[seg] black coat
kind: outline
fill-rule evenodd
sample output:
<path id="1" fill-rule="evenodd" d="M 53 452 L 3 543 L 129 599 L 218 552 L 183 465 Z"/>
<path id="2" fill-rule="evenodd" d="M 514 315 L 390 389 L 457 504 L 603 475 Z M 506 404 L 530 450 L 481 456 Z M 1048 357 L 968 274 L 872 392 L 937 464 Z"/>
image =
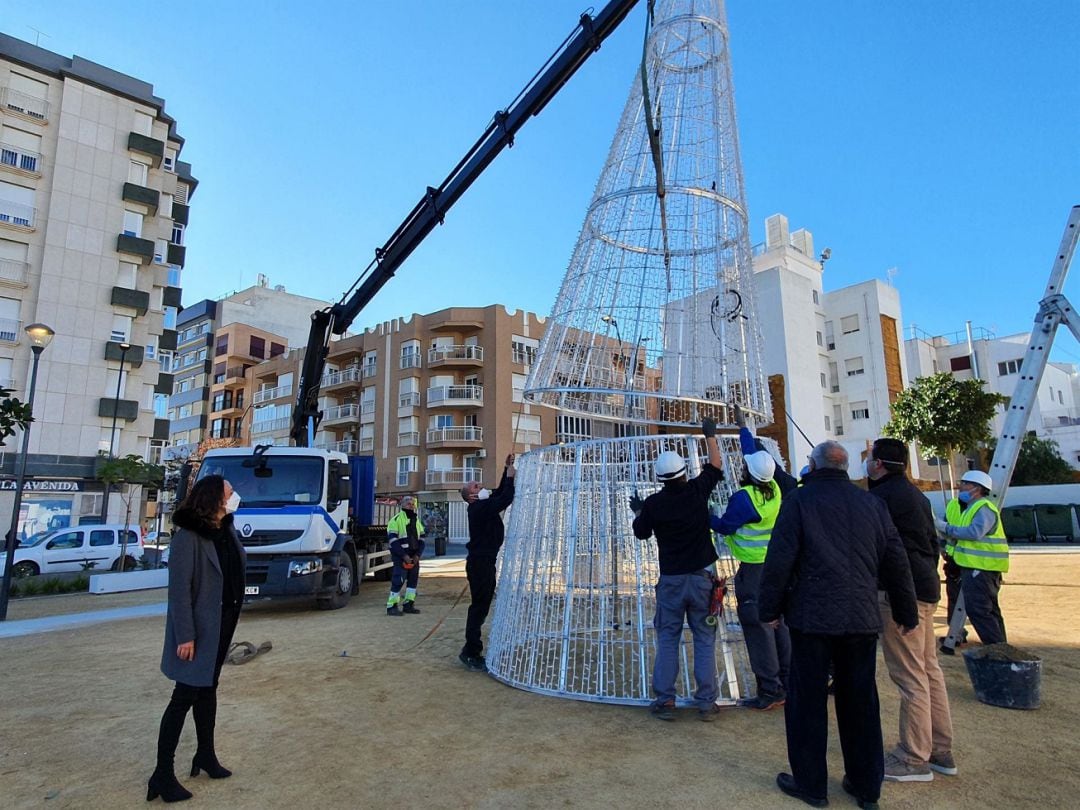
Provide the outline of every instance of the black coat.
<path id="1" fill-rule="evenodd" d="M 908 557 L 917 599 L 922 602 L 937 603 L 940 599 L 940 578 L 938 570 L 939 548 L 931 507 L 927 498 L 910 480 L 904 472 L 897 472 L 869 482 L 870 492 L 885 502 L 891 518 L 899 533 Z"/>
<path id="2" fill-rule="evenodd" d="M 474 501 L 467 506 L 467 514 L 470 540 L 466 546 L 468 558 L 496 558 L 504 540 L 504 527 L 501 514 L 512 502 L 515 494 L 514 479 L 504 470 L 500 484 L 487 499 Z"/>
<path id="3" fill-rule="evenodd" d="M 894 621 L 908 628 L 918 625 L 917 605 L 908 560 L 898 534 L 882 501 L 853 485 L 844 471 L 824 468 L 803 477 L 803 485 L 785 497 L 770 540 L 759 592 L 760 621 L 769 622 L 783 616 L 789 626 L 802 632 L 829 635 L 876 634 L 882 630 L 878 598 L 878 584 L 889 593 Z"/>

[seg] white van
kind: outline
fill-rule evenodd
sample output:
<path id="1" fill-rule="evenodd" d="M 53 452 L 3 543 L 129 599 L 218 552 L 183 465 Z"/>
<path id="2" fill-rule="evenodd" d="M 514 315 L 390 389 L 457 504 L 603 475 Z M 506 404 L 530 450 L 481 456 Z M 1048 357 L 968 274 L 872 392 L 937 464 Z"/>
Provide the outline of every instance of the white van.
<path id="1" fill-rule="evenodd" d="M 118 570 L 123 547 L 123 526 L 119 524 L 83 525 L 36 534 L 19 545 L 15 550 L 12 573 L 15 577 L 65 572 Z M 125 570 L 135 570 L 143 554 L 143 548 L 137 528 L 128 526 Z M 0 555 L 0 573 L 4 570 L 6 555 Z"/>

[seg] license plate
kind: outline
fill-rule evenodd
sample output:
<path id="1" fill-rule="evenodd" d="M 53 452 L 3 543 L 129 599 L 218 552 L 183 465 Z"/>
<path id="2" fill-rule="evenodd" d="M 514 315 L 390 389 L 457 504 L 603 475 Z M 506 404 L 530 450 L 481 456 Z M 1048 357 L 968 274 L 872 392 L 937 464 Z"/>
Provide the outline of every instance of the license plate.
<path id="1" fill-rule="evenodd" d="M 259 595 L 259 586 L 245 586 L 245 595 Z"/>

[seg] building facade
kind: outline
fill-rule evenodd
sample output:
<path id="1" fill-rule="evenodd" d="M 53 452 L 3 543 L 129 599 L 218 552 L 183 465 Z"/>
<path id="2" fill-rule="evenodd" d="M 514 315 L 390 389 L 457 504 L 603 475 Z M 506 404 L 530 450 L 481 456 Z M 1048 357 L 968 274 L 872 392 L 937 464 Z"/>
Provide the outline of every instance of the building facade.
<path id="1" fill-rule="evenodd" d="M 22 328 L 32 322 L 46 323 L 57 334 L 41 357 L 26 472 L 40 491 L 27 491 L 21 517 L 24 532 L 100 519 L 103 487 L 94 478 L 100 454 L 136 454 L 156 462 L 169 436 L 166 407 L 171 375 L 190 200 L 197 184 L 189 165 L 179 159 L 184 142 L 152 85 L 76 56 L 67 58 L 0 33 L 0 374 L 21 399 L 27 397 L 31 354 Z M 0 459 L 0 475 L 10 479 L 21 437 L 10 438 Z M 107 512 L 109 519 L 121 519 L 122 501 L 114 494 Z M 12 493 L 5 490 L 0 499 L 11 507 Z"/>

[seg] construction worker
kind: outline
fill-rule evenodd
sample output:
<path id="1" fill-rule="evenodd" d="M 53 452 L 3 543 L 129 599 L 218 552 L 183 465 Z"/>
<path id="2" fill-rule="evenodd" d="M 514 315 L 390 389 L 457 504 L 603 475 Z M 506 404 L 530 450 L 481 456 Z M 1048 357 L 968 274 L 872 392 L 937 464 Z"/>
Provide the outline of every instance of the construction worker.
<path id="1" fill-rule="evenodd" d="M 785 701 L 787 675 L 790 662 L 790 634 L 782 621 L 776 629 L 759 621 L 757 593 L 771 533 L 781 506 L 782 496 L 775 475 L 777 466 L 771 455 L 762 449 L 744 456 L 745 469 L 740 488 L 731 496 L 723 516 L 712 518 L 711 527 L 718 535 L 723 536 L 732 554 L 740 563 L 733 582 L 737 603 L 737 608 L 751 667 L 756 679 L 756 695 L 741 703 L 749 708 L 764 711 L 782 706 Z"/>
<path id="2" fill-rule="evenodd" d="M 405 614 L 417 614 L 421 612 L 415 605 L 421 555 L 425 547 L 423 538 L 425 530 L 417 512 L 417 502 L 414 496 L 409 495 L 401 499 L 401 510 L 388 522 L 387 531 L 391 555 L 393 562 L 391 589 L 387 603 L 386 610 L 388 616 L 401 616 Z M 403 600 L 401 593 L 403 583 L 407 587 Z"/>
<path id="3" fill-rule="evenodd" d="M 1003 574 L 1009 570 L 1009 550 L 998 507 L 988 499 L 993 485 L 990 476 L 982 471 L 970 470 L 961 477 L 957 498 L 947 503 L 945 520 L 935 519 L 936 530 L 945 538 L 946 553 L 961 570 L 961 590 L 967 615 L 984 645 L 1007 641 L 1006 631 L 998 600 Z"/>
<path id="4" fill-rule="evenodd" d="M 655 699 L 649 711 L 660 720 L 673 720 L 675 716 L 675 685 L 679 668 L 679 651 L 685 621 L 692 631 L 694 648 L 693 662 L 696 687 L 694 695 L 700 719 L 708 721 L 714 720 L 720 708 L 715 704 L 718 693 L 715 658 L 715 626 L 708 624 L 715 577 L 714 566 L 717 556 L 710 534 L 708 504 L 711 493 L 723 477 L 715 421 L 706 418 L 701 425 L 708 452 L 708 462 L 699 475 L 688 481 L 685 461 L 677 452 L 667 451 L 659 455 L 654 465 L 655 476 L 664 487 L 643 501 L 636 495 L 629 500 L 635 515 L 632 531 L 641 541 L 656 535 L 660 574 L 656 589 L 656 652 L 652 682 Z"/>

